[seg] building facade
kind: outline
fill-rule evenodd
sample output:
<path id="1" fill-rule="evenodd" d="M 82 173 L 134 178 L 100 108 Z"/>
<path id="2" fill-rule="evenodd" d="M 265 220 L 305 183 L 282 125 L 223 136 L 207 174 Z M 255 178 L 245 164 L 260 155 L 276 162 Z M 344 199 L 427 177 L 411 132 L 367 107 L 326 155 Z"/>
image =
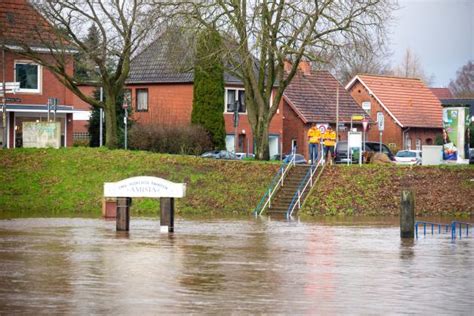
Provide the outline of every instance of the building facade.
<path id="1" fill-rule="evenodd" d="M 423 145 L 433 145 L 442 132 L 442 109 L 440 101 L 420 79 L 372 75 L 358 75 L 351 80 L 346 87 L 354 99 L 365 112 L 370 116 L 373 121 L 377 121 L 377 116 L 383 115 L 384 119 L 384 130 L 381 134 L 376 125 L 372 125 L 368 132 L 368 141 L 379 141 L 381 135 L 383 142 L 392 150 L 396 151 L 404 149 L 421 150 Z"/>

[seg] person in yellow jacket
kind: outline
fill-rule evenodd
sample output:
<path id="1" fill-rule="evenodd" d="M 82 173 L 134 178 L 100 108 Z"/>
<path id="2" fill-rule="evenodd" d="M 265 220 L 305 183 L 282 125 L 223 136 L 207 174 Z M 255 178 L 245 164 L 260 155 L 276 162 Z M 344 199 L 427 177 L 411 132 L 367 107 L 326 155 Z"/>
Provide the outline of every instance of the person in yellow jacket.
<path id="1" fill-rule="evenodd" d="M 332 164 L 332 160 L 334 156 L 334 150 L 336 142 L 336 133 L 329 125 L 326 131 L 323 135 L 324 152 L 324 156 L 327 160 L 329 162 Z M 331 156 L 328 156 L 330 152 Z"/>
<path id="2" fill-rule="evenodd" d="M 319 147 L 321 136 L 322 136 L 320 130 L 317 128 L 316 123 L 313 123 L 312 127 L 309 129 L 307 134 L 309 146 L 309 161 L 310 159 L 313 165 L 317 160 L 319 153 Z"/>

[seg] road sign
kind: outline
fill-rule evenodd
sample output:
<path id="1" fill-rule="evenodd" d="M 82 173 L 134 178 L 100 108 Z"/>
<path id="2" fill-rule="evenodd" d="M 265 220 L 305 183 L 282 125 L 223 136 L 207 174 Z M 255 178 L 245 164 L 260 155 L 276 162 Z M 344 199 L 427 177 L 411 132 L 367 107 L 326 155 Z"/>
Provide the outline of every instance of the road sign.
<path id="1" fill-rule="evenodd" d="M 353 120 L 351 121 L 360 121 L 364 119 L 364 116 L 362 115 L 352 115 L 351 119 Z"/>
<path id="2" fill-rule="evenodd" d="M 19 91 L 20 87 L 20 83 L 18 82 L 5 82 L 5 87 L 6 93 L 12 93 L 14 94 Z M 0 81 L 0 96 L 4 96 L 3 85 L 2 81 L 1 83 Z"/>
<path id="3" fill-rule="evenodd" d="M 319 129 L 322 134 L 325 133 L 326 130 L 328 126 L 328 124 L 317 124 L 317 128 Z"/>
<path id="4" fill-rule="evenodd" d="M 379 131 L 383 131 L 384 129 L 384 116 L 382 112 L 377 112 L 377 122 Z"/>
<path id="5" fill-rule="evenodd" d="M 367 131 L 368 123 L 369 125 L 369 120 L 366 118 L 364 118 L 363 122 L 362 120 L 363 130 L 364 132 Z"/>

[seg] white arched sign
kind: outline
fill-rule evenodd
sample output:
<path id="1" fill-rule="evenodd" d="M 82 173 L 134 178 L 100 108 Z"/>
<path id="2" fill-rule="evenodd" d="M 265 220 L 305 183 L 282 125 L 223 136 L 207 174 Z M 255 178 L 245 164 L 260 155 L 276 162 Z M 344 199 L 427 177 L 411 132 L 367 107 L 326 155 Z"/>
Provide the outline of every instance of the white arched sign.
<path id="1" fill-rule="evenodd" d="M 181 198 L 185 196 L 186 192 L 186 183 L 174 183 L 164 179 L 155 177 L 145 176 L 141 176 L 139 177 L 134 177 L 111 183 L 104 183 L 104 197 L 144 197 L 159 198 L 163 197 L 174 198 Z"/>

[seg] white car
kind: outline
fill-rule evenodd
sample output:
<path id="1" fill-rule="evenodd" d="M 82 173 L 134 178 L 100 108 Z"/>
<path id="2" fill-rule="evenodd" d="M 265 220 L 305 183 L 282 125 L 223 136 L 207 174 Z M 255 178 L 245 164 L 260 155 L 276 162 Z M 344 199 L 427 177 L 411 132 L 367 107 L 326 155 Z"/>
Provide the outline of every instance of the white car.
<path id="1" fill-rule="evenodd" d="M 422 152 L 419 150 L 401 150 L 394 156 L 396 164 L 417 165 L 421 165 L 422 157 Z"/>

